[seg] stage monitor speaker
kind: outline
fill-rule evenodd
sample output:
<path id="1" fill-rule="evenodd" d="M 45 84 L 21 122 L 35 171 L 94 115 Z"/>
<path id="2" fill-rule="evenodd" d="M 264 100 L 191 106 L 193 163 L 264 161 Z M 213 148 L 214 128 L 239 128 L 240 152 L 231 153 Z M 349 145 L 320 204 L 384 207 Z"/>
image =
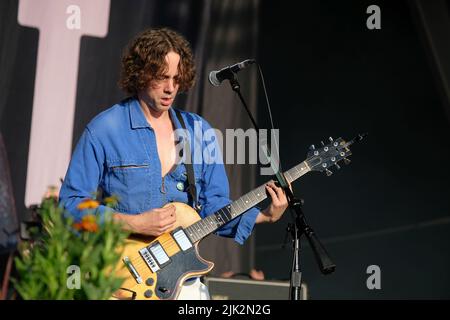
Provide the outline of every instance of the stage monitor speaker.
<path id="1" fill-rule="evenodd" d="M 239 279 L 211 277 L 204 277 L 204 282 L 208 287 L 210 295 L 212 300 L 289 300 L 290 289 L 290 285 L 288 281 L 267 281 L 244 279 Z M 308 298 L 307 285 L 302 282 L 301 291 L 301 300 L 307 300 Z"/>

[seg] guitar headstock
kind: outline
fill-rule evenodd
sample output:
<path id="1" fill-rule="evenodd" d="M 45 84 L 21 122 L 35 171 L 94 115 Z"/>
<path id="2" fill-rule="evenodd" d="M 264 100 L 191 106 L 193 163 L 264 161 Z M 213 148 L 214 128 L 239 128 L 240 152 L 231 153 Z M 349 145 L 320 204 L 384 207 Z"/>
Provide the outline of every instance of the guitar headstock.
<path id="1" fill-rule="evenodd" d="M 339 163 L 342 162 L 349 165 L 350 161 L 347 157 L 351 155 L 351 152 L 349 148 L 350 144 L 352 144 L 354 140 L 347 142 L 341 138 L 333 140 L 330 136 L 329 143 L 325 145 L 325 143 L 321 142 L 321 146 L 316 147 L 312 144 L 308 153 L 306 162 L 311 170 L 312 171 L 316 171 L 325 172 L 329 177 L 333 172 L 329 169 L 333 168 L 340 169 Z"/>

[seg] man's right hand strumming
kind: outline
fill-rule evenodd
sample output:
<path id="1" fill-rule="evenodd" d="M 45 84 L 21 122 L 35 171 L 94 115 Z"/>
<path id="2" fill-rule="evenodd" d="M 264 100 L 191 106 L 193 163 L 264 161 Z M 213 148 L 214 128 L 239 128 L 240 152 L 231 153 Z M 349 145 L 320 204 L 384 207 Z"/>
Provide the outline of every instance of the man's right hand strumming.
<path id="1" fill-rule="evenodd" d="M 119 222 L 123 223 L 125 230 L 144 235 L 154 236 L 156 237 L 173 228 L 176 221 L 176 211 L 175 206 L 171 205 L 163 208 L 158 208 L 147 211 L 137 215 L 129 215 L 117 213 L 114 216 L 115 220 Z"/>

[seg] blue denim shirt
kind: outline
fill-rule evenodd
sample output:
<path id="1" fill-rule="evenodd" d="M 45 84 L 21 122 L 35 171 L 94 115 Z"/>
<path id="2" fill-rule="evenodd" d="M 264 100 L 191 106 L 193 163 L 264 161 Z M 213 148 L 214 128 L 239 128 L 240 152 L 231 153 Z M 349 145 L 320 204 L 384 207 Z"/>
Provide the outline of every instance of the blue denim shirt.
<path id="1" fill-rule="evenodd" d="M 99 187 L 103 190 L 104 196 L 117 195 L 120 199 L 114 210 L 124 214 L 138 214 L 164 205 L 169 202 L 181 202 L 193 205 L 186 189 L 187 185 L 186 167 L 182 163 L 164 177 L 161 176 L 161 165 L 158 154 L 155 133 L 145 117 L 137 99 L 127 99 L 97 115 L 86 127 L 74 151 L 60 194 L 60 202 L 77 222 L 82 218 L 82 212 L 77 209 L 77 205 L 86 198 L 92 198 Z M 196 159 L 193 164 L 198 201 L 201 206 L 200 216 L 204 218 L 230 203 L 228 181 L 223 163 L 210 163 L 213 161 L 198 161 L 199 157 L 205 157 L 205 148 L 211 148 L 213 142 L 216 151 L 215 156 L 221 157 L 219 148 L 214 139 L 207 140 L 194 136 L 194 125 L 199 126 L 204 131 L 211 128 L 209 124 L 197 114 L 180 111 L 192 138 L 197 140 L 191 142 L 192 157 Z M 256 217 L 259 212 L 258 208 L 252 208 L 217 231 L 216 234 L 227 237 L 234 237 L 235 241 L 241 244 L 247 239 L 254 227 Z M 176 129 L 183 128 L 171 107 L 170 115 Z M 104 215 L 105 206 L 99 206 L 99 213 Z"/>

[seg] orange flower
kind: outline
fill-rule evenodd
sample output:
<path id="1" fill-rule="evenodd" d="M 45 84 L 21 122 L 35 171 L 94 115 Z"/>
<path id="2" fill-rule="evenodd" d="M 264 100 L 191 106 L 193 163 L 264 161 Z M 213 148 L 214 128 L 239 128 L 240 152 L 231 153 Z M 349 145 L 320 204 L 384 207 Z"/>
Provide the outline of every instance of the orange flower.
<path id="1" fill-rule="evenodd" d="M 96 222 L 96 217 L 92 215 L 84 215 L 82 219 L 81 225 L 84 230 L 90 232 L 97 232 L 98 230 L 98 226 Z"/>
<path id="2" fill-rule="evenodd" d="M 83 201 L 76 207 L 80 210 L 90 209 L 94 209 L 98 207 L 99 206 L 99 202 L 95 200 L 89 199 L 87 199 Z"/>
<path id="3" fill-rule="evenodd" d="M 79 223 L 74 223 L 73 226 L 76 230 L 80 231 L 97 232 L 98 230 L 98 225 L 96 221 L 96 217 L 93 215 L 89 215 L 91 214 L 83 216 L 82 221 Z"/>

